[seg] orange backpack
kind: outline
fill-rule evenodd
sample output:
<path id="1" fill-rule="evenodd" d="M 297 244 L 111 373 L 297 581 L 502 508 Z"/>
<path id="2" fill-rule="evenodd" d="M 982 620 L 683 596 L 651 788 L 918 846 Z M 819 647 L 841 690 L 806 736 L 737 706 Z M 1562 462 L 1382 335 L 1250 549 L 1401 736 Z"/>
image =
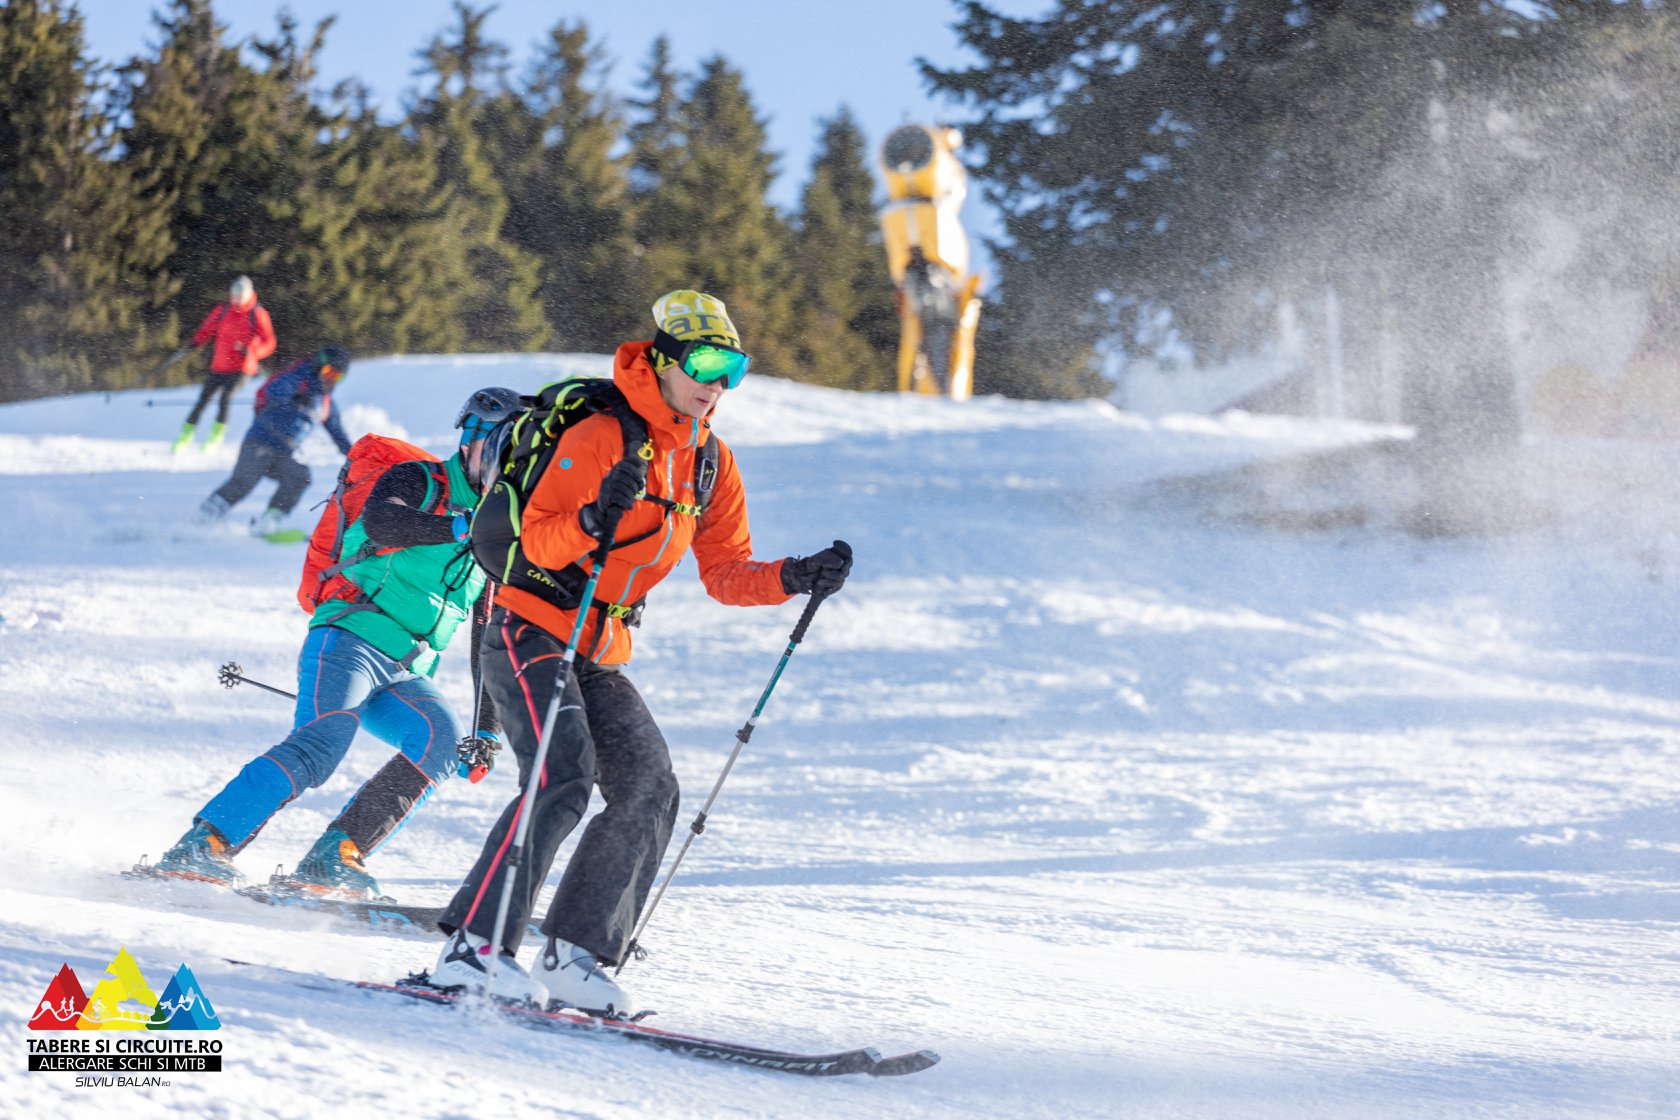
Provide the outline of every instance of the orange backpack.
<path id="1" fill-rule="evenodd" d="M 359 518 L 367 498 L 378 479 L 392 466 L 410 461 L 440 462 L 437 456 L 395 437 L 368 434 L 357 440 L 348 453 L 336 485 L 311 536 L 297 594 L 298 603 L 306 613 L 312 614 L 321 602 L 343 598 L 356 598 L 361 592 L 341 571 L 366 557 L 358 556 L 347 562 L 340 557 L 345 530 Z"/>

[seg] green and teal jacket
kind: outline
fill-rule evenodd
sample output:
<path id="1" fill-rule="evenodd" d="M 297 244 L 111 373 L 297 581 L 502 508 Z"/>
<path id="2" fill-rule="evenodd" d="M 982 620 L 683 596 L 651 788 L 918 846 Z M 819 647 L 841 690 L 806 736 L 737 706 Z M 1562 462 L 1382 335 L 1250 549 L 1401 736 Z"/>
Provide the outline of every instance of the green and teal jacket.
<path id="1" fill-rule="evenodd" d="M 442 652 L 461 623 L 467 619 L 487 580 L 466 545 L 456 543 L 419 545 L 382 550 L 368 538 L 360 516 L 345 530 L 340 556 L 354 560 L 342 572 L 361 592 L 357 600 L 332 599 L 321 602 L 310 618 L 309 627 L 330 625 L 349 631 L 419 675 L 434 675 Z M 458 453 L 443 462 L 426 464 L 429 479 L 424 503 L 419 508 L 437 516 L 472 510 L 479 498 L 468 481 Z"/>

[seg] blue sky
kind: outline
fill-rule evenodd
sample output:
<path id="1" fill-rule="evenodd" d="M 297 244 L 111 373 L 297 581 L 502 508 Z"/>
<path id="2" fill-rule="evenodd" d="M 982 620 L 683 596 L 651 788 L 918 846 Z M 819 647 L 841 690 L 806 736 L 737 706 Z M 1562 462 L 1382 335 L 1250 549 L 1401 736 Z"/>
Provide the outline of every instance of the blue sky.
<path id="1" fill-rule="evenodd" d="M 923 87 L 914 62 L 919 55 L 941 66 L 969 60 L 950 27 L 957 11 L 948 0 L 749 0 L 638 0 L 589 4 L 536 0 L 502 0 L 486 25 L 491 37 L 509 46 L 515 74 L 522 70 L 535 43 L 558 21 L 584 19 L 615 62 L 608 83 L 620 93 L 631 93 L 656 35 L 669 34 L 677 66 L 692 71 L 702 59 L 719 52 L 743 71 L 761 117 L 767 118 L 772 148 L 782 156 L 772 199 L 786 209 L 795 206 L 813 154 L 818 118 L 831 115 L 842 102 L 850 107 L 874 146 L 891 127 L 905 120 L 937 120 L 953 114 L 953 107 L 933 99 Z M 280 8 L 288 6 L 306 29 L 330 14 L 338 17 L 319 62 L 322 88 L 354 75 L 372 88 L 382 109 L 394 116 L 405 91 L 415 85 L 416 52 L 438 31 L 453 24 L 452 0 L 218 0 L 214 8 L 235 39 L 271 33 Z M 81 0 L 90 54 L 117 64 L 145 49 L 158 38 L 147 0 Z M 975 189 L 963 214 L 972 236 L 995 235 L 996 222 L 978 201 Z M 1035 14 L 1049 7 L 1051 0 L 997 0 L 993 6 L 1015 15 Z"/>

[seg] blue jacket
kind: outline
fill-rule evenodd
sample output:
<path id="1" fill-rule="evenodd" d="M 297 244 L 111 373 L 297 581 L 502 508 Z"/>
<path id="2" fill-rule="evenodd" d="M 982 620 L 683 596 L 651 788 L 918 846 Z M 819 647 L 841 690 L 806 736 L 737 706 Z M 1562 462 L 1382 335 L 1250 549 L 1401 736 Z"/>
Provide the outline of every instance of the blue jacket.
<path id="1" fill-rule="evenodd" d="M 257 413 L 247 437 L 289 454 L 294 453 L 319 420 L 337 445 L 340 453 L 348 453 L 351 443 L 333 406 L 329 388 L 321 376 L 319 364 L 312 359 L 301 359 L 273 377 L 259 389 L 256 403 Z"/>

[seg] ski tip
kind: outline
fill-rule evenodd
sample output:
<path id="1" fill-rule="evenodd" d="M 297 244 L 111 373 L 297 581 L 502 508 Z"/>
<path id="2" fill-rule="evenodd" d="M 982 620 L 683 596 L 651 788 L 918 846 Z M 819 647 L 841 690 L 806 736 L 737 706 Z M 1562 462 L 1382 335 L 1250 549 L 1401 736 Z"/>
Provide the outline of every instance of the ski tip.
<path id="1" fill-rule="evenodd" d="M 899 1076 L 922 1071 L 940 1062 L 941 1056 L 930 1048 L 917 1051 L 879 1059 L 872 1066 L 868 1072 L 873 1076 Z"/>

